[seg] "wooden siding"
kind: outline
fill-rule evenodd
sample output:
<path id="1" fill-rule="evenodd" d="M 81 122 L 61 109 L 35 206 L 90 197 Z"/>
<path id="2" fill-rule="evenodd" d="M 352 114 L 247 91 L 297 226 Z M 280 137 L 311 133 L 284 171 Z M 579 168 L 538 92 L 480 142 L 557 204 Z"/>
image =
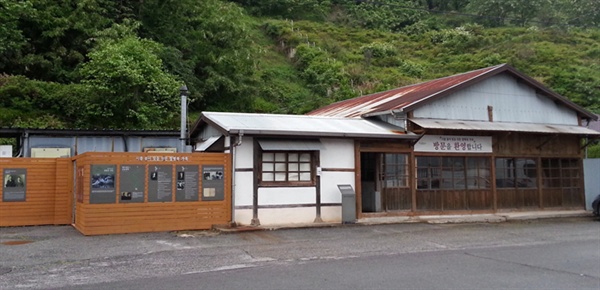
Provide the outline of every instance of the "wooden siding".
<path id="1" fill-rule="evenodd" d="M 497 189 L 497 203 L 498 209 L 535 209 L 540 207 L 539 192 L 537 188 L 503 188 L 501 189 Z M 549 192 L 544 192 L 544 194 L 549 194 Z"/>
<path id="2" fill-rule="evenodd" d="M 418 211 L 454 211 L 477 210 L 491 210 L 493 205 L 493 198 L 491 190 L 416 190 L 416 206 Z"/>
<path id="3" fill-rule="evenodd" d="M 403 188 L 399 187 L 397 188 L 383 188 L 382 190 L 383 208 L 388 211 L 403 210 L 411 210 L 412 206 L 411 190 L 409 187 Z"/>
<path id="4" fill-rule="evenodd" d="M 582 160 L 580 137 L 575 135 L 541 134 L 506 132 L 472 132 L 433 130 L 427 130 L 426 134 L 437 135 L 478 136 L 492 136 L 493 154 L 426 153 L 413 151 L 407 142 L 392 142 L 356 141 L 356 168 L 361 168 L 360 153 L 369 152 L 384 153 L 401 152 L 410 154 L 410 181 L 410 192 L 408 197 L 406 192 L 396 189 L 382 190 L 382 213 L 362 212 L 362 201 L 361 170 L 356 171 L 357 207 L 359 218 L 366 216 L 380 216 L 389 213 L 389 215 L 450 214 L 477 212 L 498 212 L 528 210 L 561 209 L 580 209 L 584 207 L 583 172 L 581 162 L 577 165 L 568 165 L 567 172 L 580 172 L 567 174 L 568 187 L 551 188 L 543 182 L 546 177 L 541 161 L 552 159 Z M 517 187 L 509 188 L 497 186 L 496 182 L 492 181 L 489 188 L 481 189 L 416 189 L 414 160 L 417 156 L 474 156 L 490 158 L 490 178 L 496 181 L 496 158 L 521 158 L 535 161 L 537 176 L 533 187 Z M 412 207 L 407 206 L 412 201 Z"/>
<path id="5" fill-rule="evenodd" d="M 495 134 L 493 138 L 494 147 L 493 149 L 496 156 L 501 157 L 505 156 L 512 157 L 567 157 L 582 158 L 581 146 L 579 140 L 579 136 L 563 135 L 531 134 L 506 132 Z"/>
<path id="6" fill-rule="evenodd" d="M 72 218 L 72 196 L 73 180 L 72 178 L 73 170 L 71 158 L 0 158 L 0 173 L 7 169 L 19 168 L 27 171 L 25 183 L 25 201 L 20 201 L 4 202 L 0 198 L 0 226 L 54 225 L 71 224 Z M 0 191 L 0 196 L 4 194 L 2 185 Z"/>
<path id="7" fill-rule="evenodd" d="M 78 200 L 76 204 L 75 227 L 85 235 L 113 234 L 120 233 L 149 232 L 179 230 L 203 230 L 208 229 L 217 224 L 228 224 L 231 220 L 231 154 L 216 153 L 94 153 L 89 152 L 75 158 L 78 170 Z M 178 165 L 199 165 L 198 183 L 199 189 L 199 201 L 188 201 L 176 202 L 175 183 L 172 184 L 172 200 L 168 202 L 148 202 L 148 181 L 145 177 L 145 188 L 144 201 L 139 203 L 119 203 L 118 196 L 120 165 L 145 165 L 147 174 L 148 165 L 156 164 L 167 165 L 173 165 L 173 172 Z M 116 165 L 115 203 L 107 204 L 90 204 L 91 178 L 91 165 Z M 201 177 L 203 165 L 224 165 L 224 201 L 202 201 L 202 181 Z M 155 159 L 163 157 L 168 160 L 159 161 Z M 178 161 L 171 161 L 174 157 Z"/>

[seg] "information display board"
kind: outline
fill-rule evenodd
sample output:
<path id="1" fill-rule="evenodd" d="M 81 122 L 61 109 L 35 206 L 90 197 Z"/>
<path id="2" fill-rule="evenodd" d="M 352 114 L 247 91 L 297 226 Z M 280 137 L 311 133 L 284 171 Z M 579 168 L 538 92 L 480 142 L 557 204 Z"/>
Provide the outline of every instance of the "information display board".
<path id="1" fill-rule="evenodd" d="M 115 188 L 115 181 L 116 165 L 91 165 L 91 181 L 90 204 L 101 204 L 116 203 Z"/>
<path id="2" fill-rule="evenodd" d="M 199 166 L 195 165 L 177 165 L 176 168 L 177 172 L 176 189 L 176 201 L 198 201 L 199 197 Z"/>
<path id="3" fill-rule="evenodd" d="M 202 201 L 219 201 L 224 200 L 224 166 L 220 165 L 204 165 L 202 168 Z"/>
<path id="4" fill-rule="evenodd" d="M 168 202 L 172 201 L 173 191 L 172 193 L 173 183 L 173 165 L 148 165 L 148 202 Z"/>
<path id="5" fill-rule="evenodd" d="M 144 202 L 145 186 L 145 165 L 120 165 L 119 192 L 119 203 L 139 203 Z"/>
<path id="6" fill-rule="evenodd" d="M 5 202 L 19 202 L 26 201 L 26 183 L 27 173 L 26 169 L 20 168 L 8 169 L 8 168 L 3 170 L 3 193 L 2 200 Z"/>

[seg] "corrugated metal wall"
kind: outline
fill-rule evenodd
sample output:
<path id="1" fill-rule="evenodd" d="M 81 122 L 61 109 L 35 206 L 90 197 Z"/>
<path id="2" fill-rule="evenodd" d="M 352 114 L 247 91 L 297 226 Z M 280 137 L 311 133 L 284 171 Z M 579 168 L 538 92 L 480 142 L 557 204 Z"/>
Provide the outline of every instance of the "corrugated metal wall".
<path id="1" fill-rule="evenodd" d="M 563 106 L 558 105 L 548 97 L 538 95 L 534 89 L 524 84 L 518 82 L 513 78 L 507 75 L 498 75 L 453 94 L 417 109 L 414 112 L 414 117 L 421 118 L 488 121 L 488 106 L 493 106 L 493 120 L 497 122 L 515 122 L 532 123 L 578 125 L 578 120 L 576 112 Z"/>
<path id="2" fill-rule="evenodd" d="M 87 152 L 143 152 L 144 148 L 152 147 L 157 148 L 169 147 L 178 148 L 179 144 L 178 138 L 170 137 L 145 137 L 133 136 L 119 137 L 121 136 L 90 137 L 86 136 L 82 137 L 63 137 L 41 136 L 31 136 L 29 139 L 29 147 L 25 157 L 31 157 L 31 148 L 71 148 L 71 156 L 73 156 Z"/>
<path id="3" fill-rule="evenodd" d="M 585 188 L 586 198 L 586 209 L 591 211 L 591 204 L 595 197 L 600 194 L 600 158 L 595 159 L 583 159 L 584 169 Z"/>

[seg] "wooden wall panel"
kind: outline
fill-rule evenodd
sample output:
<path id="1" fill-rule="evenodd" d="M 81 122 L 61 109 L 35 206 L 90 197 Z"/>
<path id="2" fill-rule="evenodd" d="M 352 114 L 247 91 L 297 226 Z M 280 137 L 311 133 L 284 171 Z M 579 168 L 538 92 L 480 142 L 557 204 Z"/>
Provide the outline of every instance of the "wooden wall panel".
<path id="1" fill-rule="evenodd" d="M 466 190 L 467 198 L 467 205 L 468 209 L 473 210 L 491 210 L 493 207 L 493 193 L 491 189 L 485 190 L 484 188 L 480 190 Z"/>
<path id="2" fill-rule="evenodd" d="M 410 188 L 382 188 L 382 194 L 383 202 L 385 210 L 389 211 L 404 210 L 411 210 L 412 205 L 411 190 Z"/>
<path id="3" fill-rule="evenodd" d="M 22 168 L 27 170 L 26 181 L 26 190 L 25 201 L 3 202 L 0 198 L 0 226 L 50 225 L 71 224 L 72 188 L 72 163 L 70 158 L 0 158 L 0 173 L 4 173 L 4 169 L 11 168 Z M 0 189 L 0 196 L 4 195 L 3 186 Z"/>
<path id="4" fill-rule="evenodd" d="M 77 184 L 77 188 L 82 191 L 83 199 L 76 203 L 75 227 L 81 232 L 86 235 L 183 230 L 193 230 L 208 229 L 217 224 L 228 224 L 231 220 L 231 155 L 221 153 L 194 153 L 190 154 L 180 153 L 95 153 L 89 152 L 76 157 L 76 164 L 81 173 L 80 179 L 82 184 Z M 185 202 L 175 202 L 175 182 L 172 189 L 172 200 L 168 202 L 148 202 L 148 183 L 146 177 L 145 184 L 145 199 L 143 203 L 119 203 L 118 194 L 118 188 L 120 165 L 147 165 L 157 165 L 198 165 L 200 176 L 202 173 L 202 165 L 224 165 L 224 173 L 225 195 L 223 201 L 203 201 Z M 116 176 L 115 204 L 90 204 L 91 176 L 91 168 L 93 164 L 100 165 L 115 165 L 117 169 Z M 199 176 L 199 191 L 201 196 L 202 181 Z"/>
<path id="5" fill-rule="evenodd" d="M 582 153 L 580 149 L 580 140 L 578 136 L 537 134 L 501 133 L 500 133 L 494 135 L 494 151 L 497 156 L 526 157 L 536 157 L 540 156 L 547 157 L 567 157 L 571 156 L 577 158 L 581 157 Z"/>

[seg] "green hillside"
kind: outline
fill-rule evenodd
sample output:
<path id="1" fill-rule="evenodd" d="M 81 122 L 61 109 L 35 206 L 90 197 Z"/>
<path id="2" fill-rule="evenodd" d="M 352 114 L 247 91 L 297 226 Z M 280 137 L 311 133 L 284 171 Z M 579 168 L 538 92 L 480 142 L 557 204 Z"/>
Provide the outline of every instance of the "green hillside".
<path id="1" fill-rule="evenodd" d="M 0 18 L 4 20 L 0 33 L 0 127 L 73 128 L 124 128 L 149 129 L 178 127 L 179 88 L 184 82 L 190 90 L 190 116 L 196 116 L 202 110 L 283 113 L 300 114 L 336 101 L 493 65 L 508 63 L 589 110 L 600 114 L 600 9 L 592 0 L 540 0 L 524 1 L 442 0 L 366 1 L 334 0 L 249 0 L 227 1 L 214 0 L 146 1 L 78 0 L 55 1 L 45 0 L 0 0 Z"/>

